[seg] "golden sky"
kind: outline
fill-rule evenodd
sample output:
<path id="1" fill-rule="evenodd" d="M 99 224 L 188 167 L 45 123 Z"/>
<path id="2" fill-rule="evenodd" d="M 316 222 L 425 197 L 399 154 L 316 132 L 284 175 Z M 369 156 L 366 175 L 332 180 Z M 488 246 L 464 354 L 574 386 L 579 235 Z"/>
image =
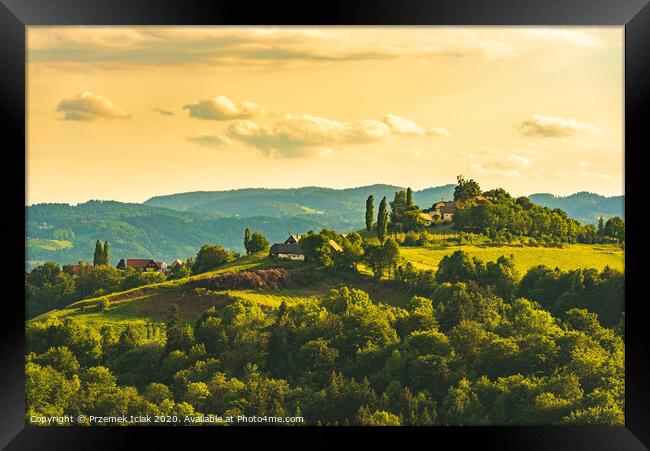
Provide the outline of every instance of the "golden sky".
<path id="1" fill-rule="evenodd" d="M 563 195 L 582 190 L 612 195 L 623 194 L 623 28 L 441 27 L 254 27 L 28 27 L 27 156 L 27 203 L 56 202 L 79 203 L 93 198 L 140 202 L 156 195 L 202 190 L 222 190 L 249 187 L 328 186 L 338 188 L 383 183 L 422 188 L 455 182 L 456 174 L 475 179 L 486 189 L 501 186 L 517 196 L 544 191 Z"/>

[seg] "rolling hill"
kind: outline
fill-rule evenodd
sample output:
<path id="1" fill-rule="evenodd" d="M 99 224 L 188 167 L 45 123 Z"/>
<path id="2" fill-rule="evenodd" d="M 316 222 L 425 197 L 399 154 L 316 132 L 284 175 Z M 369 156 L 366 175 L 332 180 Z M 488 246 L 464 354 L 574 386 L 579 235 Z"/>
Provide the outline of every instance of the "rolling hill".
<path id="1" fill-rule="evenodd" d="M 559 208 L 565 211 L 569 216 L 574 218 L 583 223 L 587 223 L 596 224 L 601 214 L 606 221 L 609 217 L 618 216 L 624 217 L 624 208 L 625 200 L 624 196 L 618 196 L 606 197 L 598 194 L 587 192 L 581 192 L 566 196 L 556 196 L 552 194 L 546 193 L 533 194 L 529 196 L 530 200 L 539 205 L 551 208 Z"/>
<path id="2" fill-rule="evenodd" d="M 26 207 L 26 227 L 27 269 L 49 260 L 65 264 L 91 260 L 96 239 L 110 240 L 112 250 L 112 261 L 117 262 L 121 258 L 151 258 L 168 261 L 195 255 L 200 246 L 207 243 L 217 243 L 236 251 L 243 252 L 243 231 L 247 226 L 264 234 L 273 242 L 283 240 L 289 232 L 300 233 L 311 229 L 319 230 L 325 227 L 341 231 L 357 230 L 363 227 L 364 221 L 363 211 L 366 198 L 372 193 L 375 198 L 375 209 L 383 195 L 392 200 L 394 192 L 405 188 L 380 184 L 355 188 L 341 189 L 310 187 L 291 189 L 243 189 L 224 191 L 183 193 L 154 197 L 141 204 L 106 201 L 91 201 L 74 206 L 66 204 L 39 204 Z M 606 197 L 591 193 L 583 192 L 561 198 L 550 194 L 534 194 L 529 197 L 536 203 L 553 208 L 560 208 L 582 222 L 596 223 L 601 213 L 605 218 L 623 214 L 624 196 Z M 454 184 L 414 191 L 414 201 L 425 209 L 436 201 L 453 199 Z"/>

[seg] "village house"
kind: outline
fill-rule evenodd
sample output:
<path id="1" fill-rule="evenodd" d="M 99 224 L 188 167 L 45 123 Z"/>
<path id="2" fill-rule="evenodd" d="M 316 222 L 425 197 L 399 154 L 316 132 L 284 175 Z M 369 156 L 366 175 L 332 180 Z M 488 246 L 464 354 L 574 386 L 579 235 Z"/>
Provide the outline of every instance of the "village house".
<path id="1" fill-rule="evenodd" d="M 288 239 L 283 243 L 277 243 L 272 245 L 269 252 L 270 256 L 275 258 L 300 261 L 305 261 L 305 254 L 300 245 L 299 242 L 302 237 L 301 235 L 290 235 Z M 329 239 L 328 244 L 332 250 L 340 253 L 344 251 L 336 241 Z"/>
<path id="2" fill-rule="evenodd" d="M 171 270 L 178 268 L 182 266 L 183 266 L 183 262 L 181 260 L 177 259 L 172 263 L 172 264 L 168 266 L 168 269 Z"/>
<path id="3" fill-rule="evenodd" d="M 432 225 L 434 221 L 434 219 L 430 214 L 423 212 L 422 211 L 419 215 L 420 219 L 423 221 L 423 225 L 428 227 Z"/>
<path id="4" fill-rule="evenodd" d="M 154 271 L 163 272 L 167 270 L 167 266 L 166 263 L 159 261 L 158 262 L 151 259 L 121 259 L 116 266 L 117 269 L 124 269 L 131 268 L 142 271 Z"/>
<path id="5" fill-rule="evenodd" d="M 304 252 L 301 247 L 298 243 L 288 243 L 277 243 L 272 245 L 270 249 L 270 256 L 280 259 L 296 260 L 303 261 L 305 260 L 305 256 Z"/>
<path id="6" fill-rule="evenodd" d="M 438 210 L 440 211 L 441 219 L 444 221 L 449 221 L 453 220 L 453 217 L 456 211 L 456 203 L 453 201 L 449 201 L 451 202 L 447 202 Z"/>

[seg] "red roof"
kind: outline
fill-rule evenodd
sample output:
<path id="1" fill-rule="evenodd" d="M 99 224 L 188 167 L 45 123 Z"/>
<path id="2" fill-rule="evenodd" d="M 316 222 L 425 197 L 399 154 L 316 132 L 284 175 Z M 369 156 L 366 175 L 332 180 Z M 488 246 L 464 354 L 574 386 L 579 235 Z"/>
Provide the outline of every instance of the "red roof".
<path id="1" fill-rule="evenodd" d="M 161 261 L 157 261 L 153 263 L 155 263 L 155 265 L 159 268 L 157 269 L 162 269 L 163 265 L 163 262 Z"/>
<path id="2" fill-rule="evenodd" d="M 145 268 L 151 264 L 151 263 L 156 264 L 152 259 L 127 259 L 126 262 L 126 266 L 130 268 Z"/>

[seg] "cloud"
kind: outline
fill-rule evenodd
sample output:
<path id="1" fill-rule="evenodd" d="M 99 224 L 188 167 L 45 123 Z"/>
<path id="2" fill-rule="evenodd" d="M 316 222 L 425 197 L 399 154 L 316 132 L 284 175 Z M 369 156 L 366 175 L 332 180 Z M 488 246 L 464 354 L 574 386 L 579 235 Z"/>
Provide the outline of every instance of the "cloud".
<path id="1" fill-rule="evenodd" d="M 423 127 L 410 120 L 397 115 L 389 114 L 383 120 L 389 127 L 392 133 L 396 135 L 427 136 L 442 136 L 447 138 L 451 137 L 450 133 L 444 128 L 434 128 L 426 129 Z"/>
<path id="2" fill-rule="evenodd" d="M 161 115 L 166 116 L 173 116 L 174 114 L 174 112 L 172 111 L 159 108 L 153 108 L 152 112 L 153 111 Z"/>
<path id="3" fill-rule="evenodd" d="M 255 103 L 246 101 L 237 103 L 222 95 L 209 99 L 199 100 L 199 103 L 187 104 L 182 108 L 188 110 L 191 117 L 207 120 L 215 120 L 222 121 L 236 119 L 242 119 L 249 118 L 262 113 L 262 108 Z"/>
<path id="4" fill-rule="evenodd" d="M 425 136 L 442 135 L 438 128 L 427 130 L 407 119 L 392 115 L 386 117 L 392 117 L 392 121 L 365 119 L 349 122 L 339 121 L 331 119 L 307 114 L 299 115 L 288 114 L 268 127 L 249 120 L 241 120 L 230 125 L 227 130 L 228 136 L 257 148 L 268 156 L 291 158 L 311 156 L 336 148 L 382 141 L 394 136 L 405 135 Z"/>
<path id="5" fill-rule="evenodd" d="M 519 53 L 507 39 L 497 39 L 478 30 L 466 29 L 417 29 L 383 28 L 378 29 L 360 28 L 345 29 L 329 27 L 320 28 L 270 27 L 123 27 L 117 28 L 94 27 L 31 28 L 28 35 L 28 61 L 55 63 L 61 68 L 71 69 L 81 64 L 91 64 L 96 67 L 125 66 L 172 66 L 182 64 L 197 64 L 215 66 L 266 67 L 290 64 L 311 64 L 325 62 L 382 60 L 408 57 L 427 58 L 450 58 L 469 57 L 502 58 L 517 56 Z"/>
<path id="6" fill-rule="evenodd" d="M 524 136 L 535 137 L 567 137 L 579 132 L 585 132 L 593 134 L 600 133 L 597 126 L 581 123 L 574 119 L 557 117 L 546 116 L 538 114 L 534 114 L 531 118 L 521 123 L 518 128 Z"/>
<path id="7" fill-rule="evenodd" d="M 217 148 L 221 148 L 229 145 L 233 142 L 227 137 L 222 134 L 218 133 L 214 134 L 202 133 L 200 134 L 186 137 L 186 140 L 204 147 Z"/>
<path id="8" fill-rule="evenodd" d="M 97 95 L 86 91 L 70 99 L 63 99 L 58 105 L 56 111 L 64 113 L 63 119 L 69 121 L 98 121 L 112 119 L 122 119 L 131 117 L 126 112 L 122 110 L 105 97 L 101 95 Z"/>
<path id="9" fill-rule="evenodd" d="M 557 28 L 529 28 L 520 30 L 520 33 L 525 37 L 538 40 L 547 41 L 552 41 L 566 43 L 578 46 L 587 47 L 602 47 L 603 43 L 600 39 L 592 34 L 586 32 L 574 30 Z"/>
<path id="10" fill-rule="evenodd" d="M 532 167 L 533 163 L 531 160 L 518 154 L 510 153 L 504 158 L 497 160 L 491 160 L 484 162 L 478 162 L 474 163 L 470 166 L 472 170 L 482 174 L 492 174 L 510 177 L 521 175 L 522 170 Z"/>

